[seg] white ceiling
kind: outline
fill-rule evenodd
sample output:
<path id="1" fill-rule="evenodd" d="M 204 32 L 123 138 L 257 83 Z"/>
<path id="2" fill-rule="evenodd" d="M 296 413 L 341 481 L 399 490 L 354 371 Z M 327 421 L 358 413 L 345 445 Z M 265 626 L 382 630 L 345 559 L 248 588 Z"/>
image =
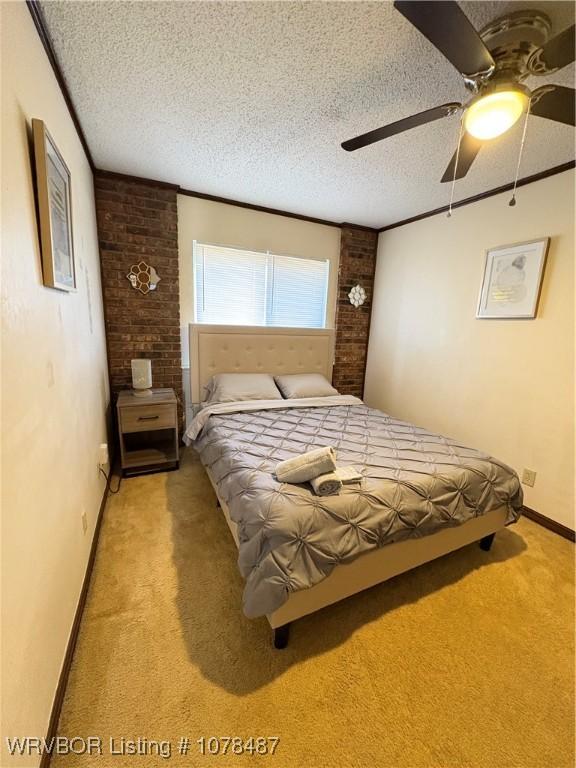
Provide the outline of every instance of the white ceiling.
<path id="1" fill-rule="evenodd" d="M 326 219 L 380 227 L 448 203 L 450 186 L 439 181 L 456 145 L 459 118 L 447 118 L 349 154 L 339 147 L 343 140 L 438 104 L 467 98 L 458 72 L 387 2 L 43 2 L 49 31 L 95 162 L 99 168 L 176 183 L 191 190 Z M 520 124 L 480 154 L 466 179 L 456 184 L 457 201 L 513 180 L 521 131 Z M 529 123 L 521 176 L 530 175 L 574 159 L 574 137 L 572 128 L 533 116 Z M 574 6 L 572 2 L 544 2 L 461 2 L 462 7 L 477 28 L 506 11 L 531 7 L 544 9 L 553 20 L 554 34 L 573 22 Z M 574 87 L 573 65 L 554 76 L 527 81 L 533 87 L 550 81 Z"/>

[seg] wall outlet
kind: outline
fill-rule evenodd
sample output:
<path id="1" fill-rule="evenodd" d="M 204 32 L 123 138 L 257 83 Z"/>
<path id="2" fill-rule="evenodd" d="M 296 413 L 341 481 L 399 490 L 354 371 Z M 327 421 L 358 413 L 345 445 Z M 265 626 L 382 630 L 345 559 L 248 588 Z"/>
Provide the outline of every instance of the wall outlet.
<path id="1" fill-rule="evenodd" d="M 525 485 L 532 487 L 535 485 L 536 477 L 536 472 L 532 470 L 524 468 L 523 470 L 521 482 Z"/>
<path id="2" fill-rule="evenodd" d="M 82 523 L 83 533 L 86 534 L 88 526 L 87 516 L 85 510 L 82 510 L 81 517 Z"/>
<path id="3" fill-rule="evenodd" d="M 109 462 L 108 444 L 104 443 L 99 445 L 98 460 L 98 466 L 104 468 Z"/>

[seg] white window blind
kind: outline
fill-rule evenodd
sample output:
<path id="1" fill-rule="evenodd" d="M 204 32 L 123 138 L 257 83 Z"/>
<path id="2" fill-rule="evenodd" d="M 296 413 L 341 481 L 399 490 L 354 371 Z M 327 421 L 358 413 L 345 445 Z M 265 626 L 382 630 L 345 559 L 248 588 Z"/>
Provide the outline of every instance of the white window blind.
<path id="1" fill-rule="evenodd" d="M 196 323 L 319 328 L 325 327 L 329 269 L 329 260 L 319 260 L 250 251 L 194 242 L 193 258 L 194 262 L 195 301 Z"/>

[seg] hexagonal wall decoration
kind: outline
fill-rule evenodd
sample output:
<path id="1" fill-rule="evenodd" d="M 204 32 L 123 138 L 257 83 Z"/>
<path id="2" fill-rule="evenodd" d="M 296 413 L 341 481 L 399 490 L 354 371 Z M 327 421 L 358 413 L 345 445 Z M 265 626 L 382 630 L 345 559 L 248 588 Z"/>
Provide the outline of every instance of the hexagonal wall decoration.
<path id="1" fill-rule="evenodd" d="M 158 283 L 161 279 L 154 268 L 143 261 L 138 264 L 132 265 L 130 271 L 126 276 L 133 288 L 145 294 L 156 289 Z"/>
<path id="2" fill-rule="evenodd" d="M 348 295 L 350 302 L 353 306 L 357 308 L 362 305 L 365 301 L 367 297 L 365 289 L 359 285 L 355 285 L 350 291 Z"/>

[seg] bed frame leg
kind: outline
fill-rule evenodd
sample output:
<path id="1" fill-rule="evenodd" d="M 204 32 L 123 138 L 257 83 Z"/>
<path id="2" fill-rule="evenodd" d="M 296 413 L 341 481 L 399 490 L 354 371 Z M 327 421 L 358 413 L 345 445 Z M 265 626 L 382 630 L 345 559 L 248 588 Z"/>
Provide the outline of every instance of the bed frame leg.
<path id="1" fill-rule="evenodd" d="M 273 629 L 274 635 L 273 641 L 275 649 L 284 649 L 288 645 L 290 624 L 289 623 Z"/>
<path id="2" fill-rule="evenodd" d="M 495 532 L 485 537 L 480 540 L 480 548 L 484 551 L 490 551 L 495 536 Z"/>

